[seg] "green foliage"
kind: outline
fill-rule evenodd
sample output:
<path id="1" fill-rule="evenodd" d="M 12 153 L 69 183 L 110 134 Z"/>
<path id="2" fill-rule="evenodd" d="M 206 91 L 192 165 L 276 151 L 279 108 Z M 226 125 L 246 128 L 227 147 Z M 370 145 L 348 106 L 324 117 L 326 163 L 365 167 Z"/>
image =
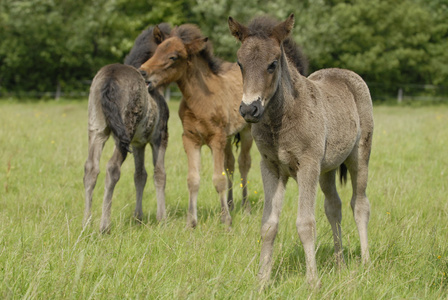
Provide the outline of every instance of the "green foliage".
<path id="1" fill-rule="evenodd" d="M 228 17 L 231 16 L 241 22 L 246 23 L 250 21 L 253 17 L 267 14 L 280 20 L 286 18 L 290 13 L 294 11 L 293 6 L 286 0 L 271 1 L 253 0 L 248 0 L 244 1 L 244 9 L 242 9 L 242 3 L 238 0 L 196 0 L 197 4 L 192 7 L 192 15 L 189 21 L 198 24 L 205 35 L 209 36 L 213 42 L 216 54 L 223 58 L 232 61 L 236 61 L 236 52 L 239 46 L 239 42 L 230 34 L 227 23 Z"/>
<path id="2" fill-rule="evenodd" d="M 220 223 L 220 205 L 212 181 L 212 157 L 209 148 L 202 148 L 201 184 L 198 197 L 199 223 L 195 231 L 185 228 L 188 205 L 187 174 L 187 161 L 182 144 L 182 127 L 177 114 L 179 102 L 170 102 L 169 141 L 166 158 L 167 182 L 166 189 L 167 221 L 161 225 L 155 221 L 156 203 L 152 174 L 150 147 L 146 156 L 148 179 L 143 198 L 144 220 L 141 225 L 132 220 L 135 205 L 134 166 L 131 154 L 122 166 L 121 178 L 116 187 L 112 205 L 112 231 L 108 236 L 98 233 L 106 164 L 113 151 L 113 141 L 106 143 L 101 163 L 101 171 L 94 194 L 92 226 L 83 231 L 81 224 L 84 206 L 83 165 L 87 156 L 87 102 L 77 101 L 22 103 L 0 101 L 0 220 L 0 299 L 310 299 L 446 299 L 448 288 L 448 204 L 446 195 L 448 187 L 448 156 L 448 105 L 430 107 L 374 106 L 375 128 L 369 172 L 368 194 L 371 204 L 369 239 L 372 263 L 364 268 L 360 263 L 359 239 L 350 206 L 351 185 L 337 186 L 342 202 L 342 235 L 347 268 L 338 271 L 334 263 L 332 233 L 324 211 L 324 196 L 319 190 L 316 204 L 317 236 L 317 264 L 323 287 L 317 291 L 309 290 L 306 283 L 304 253 L 295 226 L 297 207 L 297 185 L 292 179 L 288 185 L 274 250 L 273 283 L 262 292 L 258 292 L 257 277 L 260 248 L 260 228 L 263 204 L 263 192 L 259 166 L 260 156 L 254 145 L 251 152 L 253 158 L 248 185 L 253 211 L 248 215 L 241 210 L 241 192 L 237 172 L 234 186 L 236 206 L 232 214 L 234 227 L 229 232 Z"/>
<path id="3" fill-rule="evenodd" d="M 110 1 L 77 1 L 73 0 L 63 1 L 41 0 L 36 1 L 8 1 L 2 5 L 8 16 L 2 23 L 5 37 L 0 48 L 0 57 L 2 61 L 1 72 L 2 84 L 9 88 L 29 90 L 54 90 L 58 83 L 63 86 L 71 81 L 89 78 L 93 72 L 102 65 L 121 56 L 122 52 L 116 50 L 120 45 L 118 37 L 124 35 L 121 28 L 120 19 L 114 12 L 114 4 Z M 122 33 L 112 35 L 110 33 L 118 31 Z"/>
<path id="4" fill-rule="evenodd" d="M 150 25 L 166 22 L 176 25 L 188 22 L 197 24 L 214 44 L 216 55 L 234 62 L 239 45 L 230 34 L 227 25 L 227 19 L 229 15 L 244 23 L 258 15 L 267 14 L 282 20 L 292 12 L 297 17 L 293 35 L 310 59 L 310 71 L 322 68 L 333 67 L 347 68 L 359 73 L 366 81 L 379 84 L 395 91 L 397 85 L 405 83 L 441 85 L 448 85 L 448 0 L 425 0 L 306 0 L 295 3 L 285 0 L 270 1 L 252 0 L 241 1 L 233 0 L 176 0 L 172 1 L 148 0 L 80 0 L 0 0 L 0 90 L 21 90 L 54 91 L 59 83 L 64 90 L 76 88 L 75 83 L 91 79 L 99 68 L 108 63 L 121 62 L 132 46 L 137 35 Z"/>
<path id="5" fill-rule="evenodd" d="M 0 46 L 0 84 L 8 89 L 48 91 L 56 89 L 58 83 L 64 88 L 78 81 L 92 79 L 97 70 L 108 63 L 121 62 L 132 46 L 135 38 L 151 21 L 156 23 L 164 21 L 181 22 L 183 19 L 166 17 L 172 13 L 180 14 L 180 2 L 151 1 L 147 2 L 135 1 L 101 0 L 97 1 L 87 0 L 82 1 L 74 0 L 59 1 L 49 0 L 23 0 L 19 1 L 2 1 L 0 5 L 2 13 L 0 38 L 2 42 Z M 140 14 L 143 10 L 147 14 Z"/>
<path id="6" fill-rule="evenodd" d="M 426 5 L 410 0 L 387 1 L 379 0 L 357 0 L 355 1 L 336 1 L 331 5 L 324 5 L 318 1 L 310 1 L 306 10 L 301 13 L 299 19 L 301 30 L 299 40 L 304 46 L 310 58 L 312 68 L 317 69 L 328 67 L 338 67 L 351 69 L 363 76 L 365 80 L 387 84 L 408 83 L 419 83 L 448 84 L 448 79 L 445 69 L 448 65 L 444 65 L 440 58 L 441 53 L 436 53 L 438 46 L 445 43 L 440 37 L 448 34 L 446 27 L 446 21 L 434 16 L 433 11 Z M 439 62 L 439 66 L 430 62 L 435 60 Z M 320 15 L 319 19 L 314 17 Z"/>

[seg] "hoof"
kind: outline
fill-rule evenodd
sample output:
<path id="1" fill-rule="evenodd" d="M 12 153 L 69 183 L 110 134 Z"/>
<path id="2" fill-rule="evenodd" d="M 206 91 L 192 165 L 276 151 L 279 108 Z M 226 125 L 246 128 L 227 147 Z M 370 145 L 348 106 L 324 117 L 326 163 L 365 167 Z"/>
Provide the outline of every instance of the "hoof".
<path id="1" fill-rule="evenodd" d="M 347 267 L 345 260 L 343 256 L 342 252 L 338 253 L 335 253 L 335 259 L 337 268 L 339 271 L 342 270 L 346 269 Z"/>
<path id="2" fill-rule="evenodd" d="M 197 227 L 197 220 L 193 218 L 189 218 L 191 217 L 187 218 L 187 222 L 186 226 L 187 228 L 191 228 L 193 229 Z"/>
<path id="3" fill-rule="evenodd" d="M 158 222 L 162 222 L 166 220 L 166 213 L 164 212 L 162 213 L 158 213 L 156 217 L 156 218 Z"/>
<path id="4" fill-rule="evenodd" d="M 110 225 L 108 226 L 100 226 L 100 233 L 103 234 L 110 234 L 111 230 Z"/>
<path id="5" fill-rule="evenodd" d="M 259 287 L 258 292 L 261 293 L 270 285 L 270 274 L 266 274 L 258 273 L 259 285 Z"/>
<path id="6" fill-rule="evenodd" d="M 229 227 L 231 227 L 232 223 L 232 219 L 230 215 L 231 214 L 223 214 L 221 217 L 221 223 L 222 223 L 228 226 Z"/>
<path id="7" fill-rule="evenodd" d="M 135 212 L 134 214 L 134 218 L 140 223 L 142 222 L 143 218 L 143 212 Z"/>
<path id="8" fill-rule="evenodd" d="M 322 286 L 321 282 L 319 278 L 308 278 L 307 281 L 308 285 L 311 290 L 319 290 Z"/>

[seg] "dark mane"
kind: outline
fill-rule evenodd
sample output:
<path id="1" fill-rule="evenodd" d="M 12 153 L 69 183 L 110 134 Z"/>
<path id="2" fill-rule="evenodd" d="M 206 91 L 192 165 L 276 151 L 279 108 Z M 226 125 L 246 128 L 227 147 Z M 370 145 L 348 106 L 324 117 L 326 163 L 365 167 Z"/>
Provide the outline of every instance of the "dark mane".
<path id="1" fill-rule="evenodd" d="M 132 67 L 138 68 L 145 62 L 152 57 L 157 47 L 157 45 L 154 40 L 153 33 L 154 26 L 151 26 L 146 29 L 140 33 L 140 34 L 136 39 L 133 47 L 125 58 L 124 64 L 134 66 Z M 165 35 L 169 36 L 171 29 L 170 25 L 166 23 L 160 23 L 158 26 Z"/>
<path id="2" fill-rule="evenodd" d="M 296 44 L 291 36 L 283 41 L 283 48 L 286 55 L 300 73 L 301 74 L 306 76 L 308 72 L 308 61 L 300 46 Z M 258 37 L 265 39 L 269 38 L 272 32 L 274 27 L 280 22 L 268 16 L 255 17 L 248 25 L 249 32 L 248 36 Z"/>
<path id="3" fill-rule="evenodd" d="M 183 24 L 173 29 L 170 36 L 176 36 L 180 38 L 184 43 L 189 43 L 199 38 L 204 38 L 203 34 L 197 26 L 192 24 Z M 221 68 L 223 61 L 220 59 L 214 56 L 213 51 L 213 47 L 210 39 L 207 43 L 206 48 L 200 52 L 200 56 L 204 58 L 207 62 L 211 70 L 214 74 L 218 74 L 221 70 Z"/>
<path id="4" fill-rule="evenodd" d="M 273 29 L 279 22 L 276 20 L 268 16 L 259 16 L 261 17 L 256 17 L 252 19 L 248 26 L 249 32 L 248 36 L 251 37 L 251 36 L 265 39 L 269 38 L 271 33 Z"/>

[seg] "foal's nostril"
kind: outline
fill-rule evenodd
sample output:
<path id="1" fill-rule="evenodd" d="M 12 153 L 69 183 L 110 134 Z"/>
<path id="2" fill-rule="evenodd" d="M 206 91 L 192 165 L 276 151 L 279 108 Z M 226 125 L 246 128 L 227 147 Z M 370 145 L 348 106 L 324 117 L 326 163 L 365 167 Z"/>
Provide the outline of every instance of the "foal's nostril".
<path id="1" fill-rule="evenodd" d="M 261 101 L 253 101 L 253 102 L 249 104 L 241 103 L 239 110 L 239 111 L 241 115 L 246 121 L 251 122 L 258 122 L 259 119 L 263 113 L 263 108 L 261 104 Z"/>
<path id="2" fill-rule="evenodd" d="M 153 83 L 152 81 L 146 81 L 147 87 L 150 91 L 151 90 L 154 88 Z"/>
<path id="3" fill-rule="evenodd" d="M 251 115 L 254 117 L 258 117 L 259 113 L 259 110 L 257 106 L 255 105 L 254 104 L 253 109 Z"/>
<path id="4" fill-rule="evenodd" d="M 244 117 L 245 113 L 244 115 L 243 108 L 243 104 L 241 104 L 239 108 L 240 115 Z"/>

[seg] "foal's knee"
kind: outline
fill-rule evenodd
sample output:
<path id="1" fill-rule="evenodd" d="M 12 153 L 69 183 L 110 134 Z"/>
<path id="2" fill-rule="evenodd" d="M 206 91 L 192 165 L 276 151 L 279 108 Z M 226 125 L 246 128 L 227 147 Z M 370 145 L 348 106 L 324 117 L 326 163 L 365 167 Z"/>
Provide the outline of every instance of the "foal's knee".
<path id="1" fill-rule="evenodd" d="M 218 174 L 220 175 L 215 174 L 214 176 L 213 174 L 213 183 L 215 188 L 218 193 L 220 193 L 226 190 L 227 188 L 227 176 L 226 178 L 225 174 Z"/>
<path id="2" fill-rule="evenodd" d="M 154 172 L 154 181 L 155 185 L 160 186 L 164 185 L 164 184 L 166 180 L 166 173 L 164 169 L 159 167 L 155 167 Z"/>
<path id="3" fill-rule="evenodd" d="M 245 153 L 244 155 L 242 152 L 238 159 L 238 161 L 240 172 L 242 171 L 246 171 L 250 169 L 251 167 L 251 158 L 250 153 Z"/>
<path id="4" fill-rule="evenodd" d="M 148 174 L 147 173 L 145 168 L 144 168 L 137 170 L 137 168 L 134 174 L 134 179 L 136 180 L 140 180 L 144 182 L 146 182 Z"/>
<path id="5" fill-rule="evenodd" d="M 90 160 L 87 160 L 84 167 L 85 175 L 86 176 L 88 175 L 97 177 L 100 171 L 99 166 Z"/>
<path id="6" fill-rule="evenodd" d="M 316 225 L 315 219 L 311 217 L 306 217 L 308 218 L 301 218 L 296 221 L 296 226 L 298 233 L 299 236 L 302 242 L 309 241 L 310 239 L 314 240 L 315 235 Z"/>
<path id="7" fill-rule="evenodd" d="M 187 181 L 188 189 L 191 191 L 198 191 L 199 189 L 200 182 L 200 178 L 198 174 L 196 174 L 190 173 L 189 175 L 188 173 Z"/>

